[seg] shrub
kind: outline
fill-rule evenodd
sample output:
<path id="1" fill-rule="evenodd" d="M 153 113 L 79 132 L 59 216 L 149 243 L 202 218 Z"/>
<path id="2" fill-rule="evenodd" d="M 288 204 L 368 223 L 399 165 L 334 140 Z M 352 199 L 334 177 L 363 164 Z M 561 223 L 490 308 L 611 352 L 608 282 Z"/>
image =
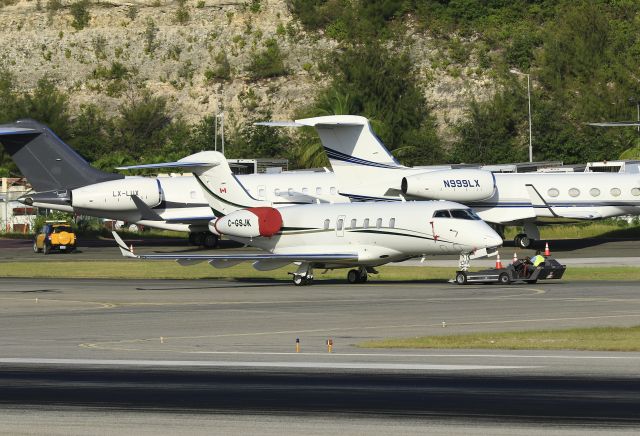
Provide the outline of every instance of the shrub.
<path id="1" fill-rule="evenodd" d="M 247 69 L 252 79 L 256 80 L 281 76 L 288 75 L 288 70 L 284 63 L 284 57 L 275 39 L 270 39 L 265 42 L 266 50 L 253 54 L 251 60 L 250 64 Z"/>
<path id="2" fill-rule="evenodd" d="M 216 55 L 215 59 L 216 65 L 213 69 L 207 69 L 205 72 L 205 77 L 207 81 L 211 81 L 216 79 L 221 80 L 229 80 L 231 76 L 231 68 L 226 52 L 222 51 Z"/>
<path id="3" fill-rule="evenodd" d="M 74 3 L 70 6 L 70 11 L 73 18 L 72 26 L 77 30 L 81 30 L 89 24 L 90 18 L 89 8 L 90 4 L 89 0 L 79 0 L 78 2 Z"/>

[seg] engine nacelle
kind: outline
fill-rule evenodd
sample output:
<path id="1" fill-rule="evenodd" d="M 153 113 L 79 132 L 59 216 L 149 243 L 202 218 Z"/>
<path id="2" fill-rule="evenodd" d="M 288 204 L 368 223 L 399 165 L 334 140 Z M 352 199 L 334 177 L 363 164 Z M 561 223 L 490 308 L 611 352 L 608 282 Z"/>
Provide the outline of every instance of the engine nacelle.
<path id="1" fill-rule="evenodd" d="M 210 222 L 209 228 L 216 233 L 232 236 L 252 238 L 261 236 L 264 237 L 270 237 L 277 233 L 282 227 L 282 217 L 280 213 L 277 209 L 269 207 L 256 207 L 236 211 L 224 216 Z"/>
<path id="2" fill-rule="evenodd" d="M 123 179 L 108 181 L 82 187 L 72 190 L 71 195 L 71 204 L 73 207 L 97 210 L 116 211 L 130 211 L 138 209 L 130 196 L 135 195 L 141 199 L 147 206 L 154 207 L 160 204 L 162 200 L 162 193 L 159 182 L 155 179 L 138 177 L 132 177 Z"/>
<path id="3" fill-rule="evenodd" d="M 489 171 L 473 169 L 454 169 L 450 170 L 441 170 L 422 173 L 402 178 L 401 189 L 404 194 L 422 198 L 439 200 L 460 201 L 460 202 L 485 200 L 493 196 L 496 188 L 494 175 Z"/>

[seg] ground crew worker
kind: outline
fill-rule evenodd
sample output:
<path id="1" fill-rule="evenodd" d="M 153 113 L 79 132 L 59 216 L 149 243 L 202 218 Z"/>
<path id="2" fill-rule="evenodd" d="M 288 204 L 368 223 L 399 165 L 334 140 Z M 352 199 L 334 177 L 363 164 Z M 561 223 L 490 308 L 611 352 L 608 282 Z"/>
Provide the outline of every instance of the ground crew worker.
<path id="1" fill-rule="evenodd" d="M 537 249 L 536 254 L 532 259 L 531 257 L 531 262 L 535 268 L 536 267 L 538 266 L 545 261 L 545 257 L 542 255 L 540 250 L 538 250 Z"/>

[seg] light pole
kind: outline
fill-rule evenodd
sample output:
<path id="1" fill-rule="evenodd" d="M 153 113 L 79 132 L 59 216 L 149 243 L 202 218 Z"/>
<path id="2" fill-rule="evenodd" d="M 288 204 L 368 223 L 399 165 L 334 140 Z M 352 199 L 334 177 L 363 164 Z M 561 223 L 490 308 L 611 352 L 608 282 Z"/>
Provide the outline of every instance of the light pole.
<path id="1" fill-rule="evenodd" d="M 629 98 L 628 101 L 632 103 L 635 103 L 637 107 L 637 119 L 638 123 L 637 130 L 640 134 L 640 99 L 636 98 Z"/>
<path id="2" fill-rule="evenodd" d="M 510 72 L 517 75 L 523 75 L 527 77 L 528 102 L 529 129 L 529 162 L 533 162 L 532 139 L 532 124 L 531 103 L 530 80 L 530 74 L 521 72 L 511 68 Z"/>

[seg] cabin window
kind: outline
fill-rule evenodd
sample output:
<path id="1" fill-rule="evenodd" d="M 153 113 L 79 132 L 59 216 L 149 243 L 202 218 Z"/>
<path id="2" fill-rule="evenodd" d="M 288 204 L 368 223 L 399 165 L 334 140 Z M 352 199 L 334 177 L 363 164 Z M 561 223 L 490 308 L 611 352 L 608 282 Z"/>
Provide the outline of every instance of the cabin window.
<path id="1" fill-rule="evenodd" d="M 316 187 L 316 195 L 322 195 L 322 188 L 320 187 Z"/>
<path id="2" fill-rule="evenodd" d="M 336 195 L 337 191 L 335 187 L 331 187 L 330 190 L 331 195 Z"/>
<path id="3" fill-rule="evenodd" d="M 447 210 L 437 210 L 439 211 L 435 211 L 433 215 L 434 218 L 449 218 L 451 217 L 449 211 Z"/>
<path id="4" fill-rule="evenodd" d="M 280 189 L 276 188 L 275 190 L 274 188 L 274 194 L 275 196 L 279 196 L 280 194 Z"/>
<path id="5" fill-rule="evenodd" d="M 581 194 L 580 193 L 579 189 L 575 188 L 571 188 L 568 192 L 571 197 L 577 197 Z"/>
<path id="6" fill-rule="evenodd" d="M 631 193 L 634 196 L 640 196 L 640 188 L 632 188 Z"/>
<path id="7" fill-rule="evenodd" d="M 302 193 L 306 195 L 307 193 L 308 195 L 308 188 L 304 187 L 302 189 Z"/>
<path id="8" fill-rule="evenodd" d="M 288 194 L 289 196 L 293 196 L 293 189 L 291 188 L 288 189 Z"/>
<path id="9" fill-rule="evenodd" d="M 376 226 L 379 230 L 382 226 L 382 218 L 378 218 L 376 222 Z"/>
<path id="10" fill-rule="evenodd" d="M 620 196 L 621 192 L 622 191 L 618 188 L 612 188 L 610 191 L 611 195 L 615 197 L 616 197 Z"/>
<path id="11" fill-rule="evenodd" d="M 191 199 L 196 199 L 197 197 L 197 195 L 196 191 L 190 191 L 190 195 Z"/>
<path id="12" fill-rule="evenodd" d="M 330 225 L 330 221 L 329 219 L 325 219 L 324 224 L 324 230 L 328 230 Z"/>
<path id="13" fill-rule="evenodd" d="M 599 196 L 601 192 L 600 189 L 596 188 L 591 188 L 589 192 L 592 197 L 597 197 Z"/>
<path id="14" fill-rule="evenodd" d="M 389 228 L 393 229 L 394 227 L 395 229 L 395 218 L 391 218 L 389 221 Z"/>
<path id="15" fill-rule="evenodd" d="M 352 219 L 351 222 L 351 227 L 352 229 L 357 227 L 357 221 L 356 219 Z"/>
<path id="16" fill-rule="evenodd" d="M 365 218 L 367 219 L 364 219 L 363 224 L 363 228 L 365 229 L 369 228 L 369 218 Z"/>
<path id="17" fill-rule="evenodd" d="M 336 230 L 340 231 L 344 229 L 343 228 L 344 221 L 341 217 L 337 222 Z"/>
<path id="18" fill-rule="evenodd" d="M 263 188 L 259 188 L 259 189 L 258 193 L 259 197 L 265 197 L 265 189 Z"/>
<path id="19" fill-rule="evenodd" d="M 550 188 L 548 191 L 548 195 L 551 197 L 558 197 L 559 195 L 559 190 L 555 188 Z"/>

